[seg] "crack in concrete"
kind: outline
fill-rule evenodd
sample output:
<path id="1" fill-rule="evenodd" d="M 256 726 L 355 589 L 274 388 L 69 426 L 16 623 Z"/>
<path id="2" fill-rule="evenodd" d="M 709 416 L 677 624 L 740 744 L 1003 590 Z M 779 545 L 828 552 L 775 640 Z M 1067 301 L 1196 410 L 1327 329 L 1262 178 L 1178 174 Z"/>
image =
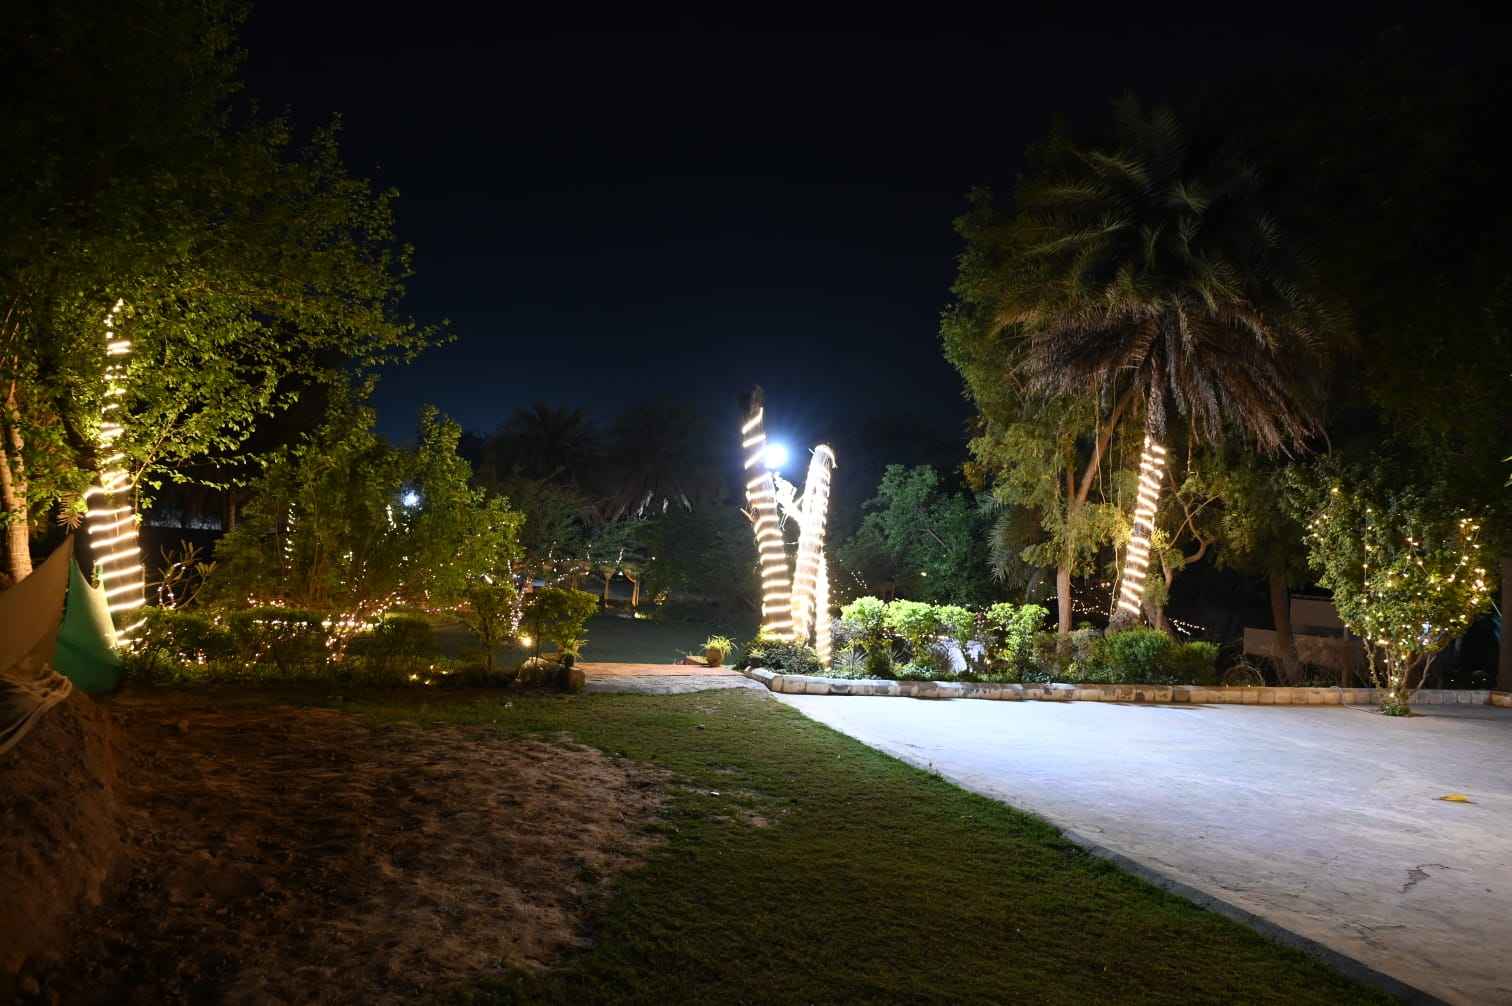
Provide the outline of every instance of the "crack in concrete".
<path id="1" fill-rule="evenodd" d="M 1422 881 L 1430 878 L 1430 874 L 1426 872 L 1429 867 L 1445 870 L 1452 869 L 1444 864 L 1430 863 L 1423 863 L 1408 869 L 1407 874 L 1408 879 L 1401 889 L 1401 893 L 1405 894 Z"/>

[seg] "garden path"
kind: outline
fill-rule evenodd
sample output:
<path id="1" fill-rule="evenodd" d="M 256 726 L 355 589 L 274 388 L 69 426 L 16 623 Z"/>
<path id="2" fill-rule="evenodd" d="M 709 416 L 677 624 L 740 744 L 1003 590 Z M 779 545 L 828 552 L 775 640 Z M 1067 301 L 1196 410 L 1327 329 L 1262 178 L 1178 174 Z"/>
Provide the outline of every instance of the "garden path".
<path id="1" fill-rule="evenodd" d="M 766 689 L 762 685 L 733 670 L 692 665 L 601 662 L 582 662 L 577 665 L 587 673 L 586 692 L 594 693 L 678 694 L 712 689 L 745 688 Z"/>

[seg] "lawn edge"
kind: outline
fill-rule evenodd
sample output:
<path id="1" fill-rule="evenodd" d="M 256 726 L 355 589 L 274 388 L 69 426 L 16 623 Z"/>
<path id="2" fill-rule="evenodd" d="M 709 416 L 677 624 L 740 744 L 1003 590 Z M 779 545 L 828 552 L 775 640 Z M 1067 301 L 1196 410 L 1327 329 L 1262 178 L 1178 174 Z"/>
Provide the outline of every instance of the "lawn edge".
<path id="1" fill-rule="evenodd" d="M 1245 926 L 1274 943 L 1298 950 L 1323 963 L 1344 976 L 1416 1006 L 1449 1006 L 1447 1001 L 1377 969 L 1347 954 L 1171 876 L 1158 869 L 1106 846 L 1040 812 L 1015 806 L 997 797 L 974 789 L 953 773 L 940 769 L 926 758 L 872 744 L 804 714 L 811 721 L 850 738 L 880 753 L 941 778 L 967 793 L 980 796 L 1043 821 L 1073 845 L 1160 889 Z M 802 714 L 803 710 L 794 704 L 782 703 Z"/>

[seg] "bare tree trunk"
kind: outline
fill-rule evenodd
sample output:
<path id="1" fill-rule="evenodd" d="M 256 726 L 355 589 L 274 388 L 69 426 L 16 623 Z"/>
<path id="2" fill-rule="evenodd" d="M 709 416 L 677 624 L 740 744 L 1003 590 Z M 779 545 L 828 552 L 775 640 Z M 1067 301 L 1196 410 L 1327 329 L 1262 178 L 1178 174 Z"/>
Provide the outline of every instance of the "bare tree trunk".
<path id="1" fill-rule="evenodd" d="M 1509 640 L 1509 620 L 1512 616 L 1512 551 L 1503 555 L 1502 564 L 1501 605 L 1501 629 L 1499 645 L 1497 688 L 1503 691 L 1512 691 L 1512 640 Z"/>
<path id="2" fill-rule="evenodd" d="M 4 413 L 0 423 L 4 428 L 4 443 L 0 447 L 0 498 L 6 514 L 6 568 L 13 582 L 18 582 L 33 572 L 29 547 L 29 499 L 23 452 L 24 444 L 19 424 L 20 417 L 15 398 L 15 385 L 13 380 L 8 388 L 4 406 Z"/>
<path id="3" fill-rule="evenodd" d="M 1284 574 L 1273 571 L 1269 576 L 1269 596 L 1275 634 L 1275 654 L 1282 683 L 1290 685 L 1300 684 L 1303 676 L 1301 663 L 1296 647 L 1290 616 L 1290 598 Z"/>
<path id="4" fill-rule="evenodd" d="M 1071 631 L 1073 620 L 1071 587 L 1072 573 L 1071 565 L 1067 562 L 1057 567 L 1056 576 L 1057 601 L 1058 605 L 1058 633 L 1062 636 L 1068 636 Z"/>

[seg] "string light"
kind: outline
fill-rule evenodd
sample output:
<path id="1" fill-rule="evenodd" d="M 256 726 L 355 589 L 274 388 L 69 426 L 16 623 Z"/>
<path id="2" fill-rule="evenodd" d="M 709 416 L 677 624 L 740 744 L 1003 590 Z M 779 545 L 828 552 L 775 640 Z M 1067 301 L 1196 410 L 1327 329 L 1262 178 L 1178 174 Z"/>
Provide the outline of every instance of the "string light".
<path id="1" fill-rule="evenodd" d="M 781 533 L 774 473 L 766 469 L 762 463 L 765 456 L 764 408 L 758 393 L 753 398 L 751 412 L 741 428 L 742 447 L 748 452 L 742 468 L 748 472 L 757 467 L 757 474 L 748 477 L 745 490 L 761 565 L 763 593 L 761 622 L 763 633 L 781 639 L 790 639 L 792 635 L 792 603 L 785 544 Z"/>
<path id="2" fill-rule="evenodd" d="M 1146 575 L 1150 557 L 1150 543 L 1154 530 L 1166 449 L 1146 436 L 1141 459 L 1137 497 L 1130 540 L 1127 548 L 1118 601 L 1119 610 L 1136 617 L 1140 614 Z"/>
<path id="3" fill-rule="evenodd" d="M 136 515 L 129 496 L 132 481 L 123 465 L 125 457 L 116 444 L 124 432 L 122 408 L 132 342 L 116 336 L 116 318 L 125 305 L 119 299 L 105 318 L 106 386 L 97 441 L 100 452 L 98 484 L 85 492 L 86 514 L 96 576 L 103 588 L 111 619 L 142 607 L 146 602 L 145 569 L 140 561 Z M 130 646 L 131 636 L 146 620 L 141 617 L 117 630 L 117 645 Z"/>
<path id="4" fill-rule="evenodd" d="M 822 444 L 813 449 L 801 499 L 794 487 L 771 470 L 773 455 L 764 431 L 764 411 L 759 390 L 752 397 L 752 408 L 740 430 L 745 457 L 743 471 L 759 471 L 746 481 L 746 494 L 761 567 L 762 589 L 762 631 L 773 637 L 805 643 L 812 641 L 823 663 L 828 663 L 831 645 L 828 611 L 830 590 L 824 546 L 832 470 L 836 463 L 833 449 Z M 799 524 L 798 552 L 793 572 L 789 573 L 786 544 L 781 530 L 784 517 L 794 518 Z"/>

